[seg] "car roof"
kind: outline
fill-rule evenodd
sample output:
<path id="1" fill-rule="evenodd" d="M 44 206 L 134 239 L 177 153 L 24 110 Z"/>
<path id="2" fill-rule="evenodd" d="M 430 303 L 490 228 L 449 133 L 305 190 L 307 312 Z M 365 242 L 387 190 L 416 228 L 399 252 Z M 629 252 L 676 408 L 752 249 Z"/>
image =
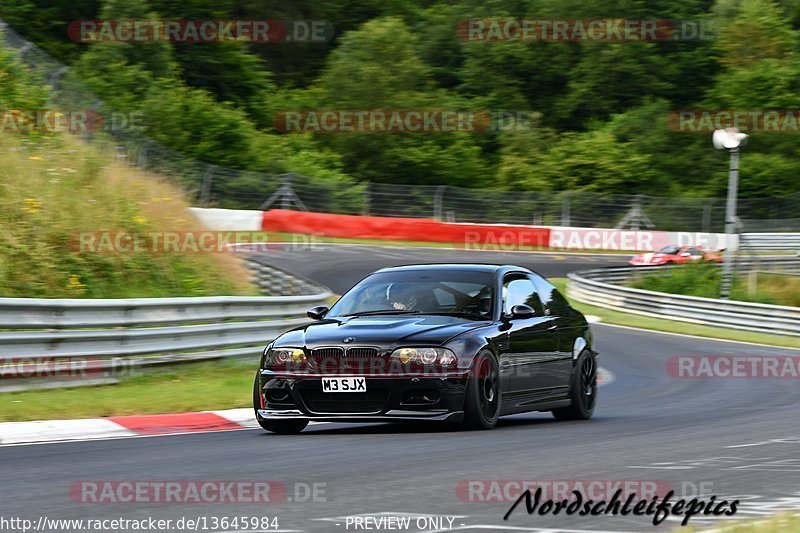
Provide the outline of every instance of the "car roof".
<path id="1" fill-rule="evenodd" d="M 514 265 L 482 264 L 480 263 L 441 263 L 437 264 L 421 264 L 405 265 L 382 268 L 376 272 L 418 271 L 431 270 L 445 271 L 450 270 L 484 272 L 504 273 L 510 271 L 521 271 L 531 273 L 533 272 L 527 268 Z"/>

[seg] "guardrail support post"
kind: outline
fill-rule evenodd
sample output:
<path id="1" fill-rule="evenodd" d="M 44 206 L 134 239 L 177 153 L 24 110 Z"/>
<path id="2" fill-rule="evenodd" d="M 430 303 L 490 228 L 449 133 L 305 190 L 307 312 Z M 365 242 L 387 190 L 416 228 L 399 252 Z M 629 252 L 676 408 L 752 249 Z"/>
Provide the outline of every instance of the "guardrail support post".
<path id="1" fill-rule="evenodd" d="M 705 203 L 703 210 L 703 219 L 702 223 L 704 232 L 709 233 L 712 231 L 712 213 L 714 202 L 712 198 Z"/>
<path id="2" fill-rule="evenodd" d="M 364 196 L 362 208 L 362 216 L 369 216 L 371 196 L 370 188 L 370 184 L 368 181 L 364 190 Z"/>
<path id="3" fill-rule="evenodd" d="M 439 221 L 443 221 L 443 197 L 446 187 L 447 186 L 442 185 L 437 188 L 434 197 L 434 220 Z"/>
<path id="4" fill-rule="evenodd" d="M 210 195 L 213 178 L 213 167 L 210 167 L 203 178 L 200 195 L 199 201 L 200 205 L 204 207 L 207 206 L 210 200 Z"/>

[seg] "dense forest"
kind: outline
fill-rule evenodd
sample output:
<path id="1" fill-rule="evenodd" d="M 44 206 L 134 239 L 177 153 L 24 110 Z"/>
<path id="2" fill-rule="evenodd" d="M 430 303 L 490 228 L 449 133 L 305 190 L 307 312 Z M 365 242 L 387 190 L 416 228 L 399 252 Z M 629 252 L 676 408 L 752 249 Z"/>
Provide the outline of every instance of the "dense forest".
<path id="1" fill-rule="evenodd" d="M 677 132 L 667 126 L 670 112 L 683 109 L 800 109 L 800 0 L 296 0 L 2 0 L 0 17 L 25 37 L 64 63 L 113 109 L 140 112 L 145 134 L 177 151 L 223 167 L 278 173 L 293 172 L 328 181 L 403 183 L 540 191 L 578 190 L 609 193 L 672 196 L 723 196 L 726 188 L 726 155 L 712 149 L 709 132 Z M 70 22 L 87 19 L 236 19 L 323 20 L 333 27 L 331 37 L 318 42 L 82 43 L 67 38 Z M 533 119 L 526 128 L 492 129 L 476 132 L 367 134 L 287 133 L 276 130 L 274 117 L 285 110 L 458 109 L 523 112 Z M 701 21 L 713 27 L 713 38 L 643 42 L 535 42 L 516 40 L 466 41 L 456 30 L 463 19 L 491 17 L 567 19 L 611 18 Z M 800 190 L 800 144 L 797 132 L 754 132 L 742 161 L 741 196 L 783 195 Z M 7 95 L 0 95 L 4 108 L 17 104 Z"/>

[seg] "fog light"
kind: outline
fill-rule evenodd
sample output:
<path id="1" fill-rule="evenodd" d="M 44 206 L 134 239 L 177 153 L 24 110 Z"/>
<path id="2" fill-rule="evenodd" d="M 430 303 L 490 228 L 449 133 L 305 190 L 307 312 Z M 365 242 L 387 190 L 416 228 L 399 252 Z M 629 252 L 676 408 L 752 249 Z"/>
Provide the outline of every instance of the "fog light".
<path id="1" fill-rule="evenodd" d="M 272 389 L 268 391 L 268 400 L 271 402 L 286 402 L 289 397 L 289 392 L 285 390 L 279 389 Z"/>
<path id="2" fill-rule="evenodd" d="M 440 398 L 439 392 L 434 390 L 419 390 L 415 391 L 409 391 L 406 395 L 405 399 L 403 403 L 409 405 L 419 405 L 434 404 L 438 402 Z"/>

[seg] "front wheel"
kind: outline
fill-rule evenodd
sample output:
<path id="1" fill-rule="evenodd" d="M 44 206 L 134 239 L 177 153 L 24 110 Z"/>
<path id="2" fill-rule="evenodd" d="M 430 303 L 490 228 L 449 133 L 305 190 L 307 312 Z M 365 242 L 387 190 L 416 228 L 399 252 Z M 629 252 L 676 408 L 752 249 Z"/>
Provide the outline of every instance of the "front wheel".
<path id="1" fill-rule="evenodd" d="M 567 407 L 555 409 L 551 412 L 557 420 L 586 420 L 592 417 L 596 405 L 597 395 L 597 369 L 596 360 L 589 351 L 584 350 L 578 358 L 569 395 L 572 403 Z"/>
<path id="2" fill-rule="evenodd" d="M 261 406 L 261 402 L 258 387 L 259 384 L 258 375 L 256 375 L 253 390 L 253 404 L 256 420 L 263 429 L 269 432 L 279 434 L 297 434 L 301 432 L 307 427 L 309 421 L 297 420 L 267 420 L 259 418 L 257 411 Z"/>
<path id="3" fill-rule="evenodd" d="M 495 426 L 499 417 L 501 403 L 499 381 L 499 367 L 496 357 L 489 350 L 484 350 L 477 355 L 467 385 L 465 394 L 464 425 L 471 429 L 490 429 Z"/>

